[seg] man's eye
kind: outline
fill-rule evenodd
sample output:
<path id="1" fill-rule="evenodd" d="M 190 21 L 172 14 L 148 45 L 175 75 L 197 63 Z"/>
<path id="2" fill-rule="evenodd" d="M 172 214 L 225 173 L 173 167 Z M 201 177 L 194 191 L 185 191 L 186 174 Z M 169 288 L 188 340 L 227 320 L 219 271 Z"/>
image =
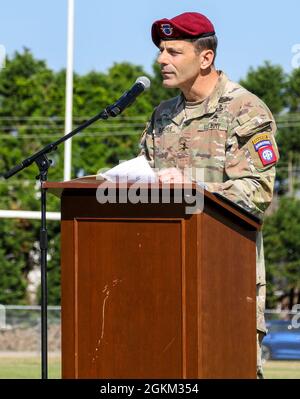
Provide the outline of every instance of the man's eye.
<path id="1" fill-rule="evenodd" d="M 167 50 L 167 53 L 173 56 L 179 55 L 182 54 L 180 51 L 171 50 Z M 165 49 L 159 49 L 158 54 L 159 55 L 163 53 Z"/>

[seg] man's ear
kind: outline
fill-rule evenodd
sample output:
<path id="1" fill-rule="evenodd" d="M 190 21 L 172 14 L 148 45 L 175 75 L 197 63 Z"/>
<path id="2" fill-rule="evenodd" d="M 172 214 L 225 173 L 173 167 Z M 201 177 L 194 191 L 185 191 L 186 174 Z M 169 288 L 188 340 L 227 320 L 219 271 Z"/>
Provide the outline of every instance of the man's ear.
<path id="1" fill-rule="evenodd" d="M 214 58 L 215 55 L 213 50 L 207 49 L 205 50 L 204 50 L 199 54 L 200 60 L 200 67 L 201 69 L 205 69 L 209 68 L 213 64 Z"/>

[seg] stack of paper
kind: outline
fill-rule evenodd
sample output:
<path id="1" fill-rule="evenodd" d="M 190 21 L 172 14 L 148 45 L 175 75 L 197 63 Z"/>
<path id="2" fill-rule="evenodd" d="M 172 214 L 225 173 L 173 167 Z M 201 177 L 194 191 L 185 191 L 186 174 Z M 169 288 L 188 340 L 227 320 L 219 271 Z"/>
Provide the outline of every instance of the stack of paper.
<path id="1" fill-rule="evenodd" d="M 123 183 L 137 183 L 135 182 L 144 183 L 154 183 L 158 181 L 155 173 L 149 164 L 144 156 L 140 156 L 135 158 L 128 161 L 123 162 L 109 170 L 105 172 L 98 175 L 100 178 L 104 178 L 109 181 L 114 183 L 118 182 Z"/>

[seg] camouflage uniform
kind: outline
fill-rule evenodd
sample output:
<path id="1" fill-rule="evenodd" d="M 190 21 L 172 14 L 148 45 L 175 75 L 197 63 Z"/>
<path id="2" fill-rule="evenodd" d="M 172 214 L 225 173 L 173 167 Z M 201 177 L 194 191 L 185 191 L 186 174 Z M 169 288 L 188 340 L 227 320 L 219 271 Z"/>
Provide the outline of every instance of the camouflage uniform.
<path id="1" fill-rule="evenodd" d="M 174 167 L 181 169 L 188 167 L 192 175 L 192 179 L 196 181 L 196 169 L 202 169 L 204 176 L 204 181 L 209 191 L 216 192 L 226 197 L 257 216 L 262 217 L 264 212 L 272 200 L 275 171 L 275 165 L 279 157 L 277 146 L 274 137 L 276 127 L 274 119 L 269 109 L 261 100 L 238 84 L 229 80 L 223 72 L 219 72 L 219 79 L 211 95 L 203 101 L 198 103 L 187 103 L 182 95 L 163 102 L 157 107 L 143 134 L 141 141 L 142 153 L 147 157 L 151 166 L 159 169 Z M 257 337 L 260 341 L 266 331 L 264 319 L 265 293 L 265 273 L 262 237 L 259 232 L 257 239 Z M 266 159 L 262 156 L 262 150 L 267 148 L 271 151 L 265 153 Z M 262 366 L 258 362 L 258 370 Z"/>

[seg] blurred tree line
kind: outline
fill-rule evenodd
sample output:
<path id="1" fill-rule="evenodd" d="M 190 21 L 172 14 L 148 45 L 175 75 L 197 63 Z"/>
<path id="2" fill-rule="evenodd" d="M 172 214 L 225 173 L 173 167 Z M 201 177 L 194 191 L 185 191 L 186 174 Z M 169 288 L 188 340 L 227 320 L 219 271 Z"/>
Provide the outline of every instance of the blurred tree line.
<path id="1" fill-rule="evenodd" d="M 278 66 L 267 62 L 255 70 L 251 68 L 241 84 L 261 98 L 276 116 L 278 128 L 277 139 L 281 154 L 275 187 L 276 207 L 266 219 L 264 224 L 268 287 L 268 306 L 274 306 L 279 293 L 297 289 L 300 285 L 300 219 L 299 192 L 300 126 L 300 69 L 295 69 L 288 75 Z M 72 178 L 94 173 L 101 168 L 114 166 L 121 160 L 129 159 L 137 155 L 139 139 L 146 121 L 150 118 L 154 107 L 161 101 L 177 94 L 176 90 L 167 90 L 162 87 L 159 69 L 155 63 L 150 77 L 142 67 L 128 63 L 115 64 L 105 73 L 93 71 L 85 75 L 74 75 L 73 118 L 75 127 L 113 102 L 141 75 L 151 78 L 151 89 L 138 98 L 136 102 L 116 119 L 98 122 L 73 138 L 72 149 Z M 3 173 L 46 144 L 64 134 L 65 86 L 65 70 L 55 72 L 49 69 L 44 61 L 37 60 L 27 48 L 6 61 L 6 68 L 0 71 L 0 173 Z M 38 242 L 40 222 L 35 220 L 4 219 L 0 218 L 0 304 L 18 304 L 37 303 L 40 297 L 31 297 L 28 283 L 38 285 L 39 271 L 39 247 Z M 33 165 L 7 181 L 0 179 L 0 209 L 23 210 L 40 210 L 40 189 L 36 180 L 37 168 Z M 59 222 L 48 220 L 49 240 L 48 271 L 49 304 L 60 304 L 60 231 Z M 49 172 L 49 181 L 63 180 L 63 146 L 50 156 L 54 163 Z M 59 200 L 50 194 L 48 198 L 48 211 L 59 211 Z"/>

